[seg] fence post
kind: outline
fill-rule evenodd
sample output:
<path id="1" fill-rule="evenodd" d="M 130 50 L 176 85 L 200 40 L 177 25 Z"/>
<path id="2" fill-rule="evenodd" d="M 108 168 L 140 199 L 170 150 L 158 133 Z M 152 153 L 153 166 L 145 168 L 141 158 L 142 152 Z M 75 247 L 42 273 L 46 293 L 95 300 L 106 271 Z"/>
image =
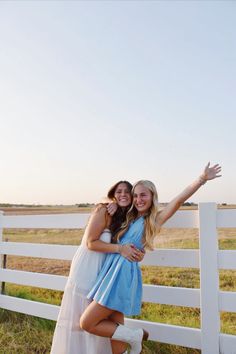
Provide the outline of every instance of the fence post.
<path id="1" fill-rule="evenodd" d="M 2 241 L 3 229 L 3 221 L 2 223 L 3 215 L 3 211 L 0 210 L 0 248 L 1 246 Z M 0 253 L 0 269 L 3 268 L 3 257 Z M 1 294 L 2 292 L 2 283 L 0 278 L 0 284 Z"/>
<path id="2" fill-rule="evenodd" d="M 5 269 L 7 268 L 7 254 L 5 254 L 3 255 L 2 268 Z M 1 294 L 5 294 L 5 282 L 6 281 L 2 282 L 1 287 Z M 8 238 L 7 237 L 5 242 L 8 242 Z"/>
<path id="3" fill-rule="evenodd" d="M 218 303 L 219 285 L 218 262 L 218 238 L 216 225 L 217 203 L 199 203 L 199 230 L 200 252 L 200 283 L 201 305 L 201 354 L 220 354 L 219 347 L 220 321 L 219 307 Z"/>

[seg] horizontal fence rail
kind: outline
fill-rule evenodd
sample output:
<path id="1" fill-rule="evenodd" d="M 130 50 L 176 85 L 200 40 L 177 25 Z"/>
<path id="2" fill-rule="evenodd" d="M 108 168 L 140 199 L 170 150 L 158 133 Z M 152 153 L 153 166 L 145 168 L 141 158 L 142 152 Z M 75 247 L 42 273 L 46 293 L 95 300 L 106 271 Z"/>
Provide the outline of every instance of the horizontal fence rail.
<path id="1" fill-rule="evenodd" d="M 13 242 L 1 242 L 0 254 L 15 255 L 20 256 L 64 260 L 72 260 L 78 246 L 59 245 L 49 244 L 21 243 Z M 150 266 L 192 268 L 199 268 L 199 250 L 185 249 L 157 249 L 147 253 L 144 259 L 140 264 Z M 236 269 L 236 250 L 218 250 L 218 261 L 219 269 Z"/>
<path id="2" fill-rule="evenodd" d="M 43 228 L 50 229 L 50 228 L 57 229 L 77 229 L 84 228 L 89 218 L 90 214 L 86 213 L 82 214 L 77 214 L 64 214 L 42 215 L 7 215 L 2 217 L 2 227 L 12 229 L 12 228 L 33 229 L 39 229 Z"/>
<path id="3" fill-rule="evenodd" d="M 86 213 L 78 214 L 74 213 L 72 214 L 64 214 L 42 215 L 6 215 L 2 216 L 1 225 L 2 228 L 22 228 L 39 229 L 44 228 L 67 229 L 75 229 L 84 228 L 89 218 L 90 214 Z M 180 210 L 170 219 L 165 223 L 164 228 L 199 228 L 199 215 L 198 210 Z M 216 227 L 221 228 L 232 228 L 236 227 L 236 209 L 218 209 L 216 212 L 216 216 L 217 220 Z"/>
<path id="4" fill-rule="evenodd" d="M 141 265 L 149 266 L 191 268 L 200 269 L 201 281 L 201 288 L 197 289 L 144 284 L 143 301 L 154 303 L 199 308 L 203 311 L 204 306 L 204 298 L 208 296 L 207 281 L 208 271 L 203 264 L 211 259 L 212 248 L 208 248 L 213 238 L 216 246 L 216 228 L 229 228 L 236 227 L 236 210 L 230 210 L 216 209 L 215 203 L 201 203 L 198 210 L 185 211 L 179 211 L 165 224 L 165 228 L 200 228 L 200 250 L 184 249 L 157 249 L 152 252 L 147 252 Z M 236 336 L 222 334 L 218 327 L 219 311 L 236 312 L 236 292 L 228 291 L 219 291 L 217 279 L 219 269 L 225 269 L 236 270 L 236 250 L 220 250 L 216 247 L 215 252 L 215 263 L 211 270 L 214 274 L 213 286 L 216 302 L 211 310 L 217 323 L 212 331 L 212 338 L 207 338 L 202 329 L 206 325 L 211 324 L 209 316 L 202 315 L 202 328 L 198 329 L 131 319 L 126 319 L 126 323 L 131 327 L 142 327 L 149 331 L 151 340 L 193 348 L 201 349 L 203 354 L 213 354 L 212 348 L 214 347 L 214 354 L 236 354 Z M 1 241 L 2 228 L 13 229 L 17 228 L 28 229 L 46 228 L 63 229 L 77 229 L 84 228 L 89 218 L 89 214 L 55 214 L 53 215 L 44 215 L 10 216 L 0 215 L 0 256 L 7 255 L 65 260 L 71 261 L 76 251 L 78 246 L 8 242 Z M 63 291 L 67 280 L 66 276 L 54 275 L 6 269 L 0 268 L 0 282 L 6 282 L 55 290 Z M 2 294 L 0 298 L 0 308 L 49 319 L 56 320 L 59 312 L 59 306 L 22 299 Z M 209 233 L 215 232 L 213 237 Z M 205 239 L 201 241 L 204 233 Z"/>

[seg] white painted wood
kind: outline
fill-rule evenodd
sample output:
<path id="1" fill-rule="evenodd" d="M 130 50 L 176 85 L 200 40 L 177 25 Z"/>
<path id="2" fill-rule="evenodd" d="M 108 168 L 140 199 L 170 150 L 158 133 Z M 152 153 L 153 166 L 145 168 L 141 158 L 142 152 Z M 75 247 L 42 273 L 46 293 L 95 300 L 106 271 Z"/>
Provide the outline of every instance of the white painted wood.
<path id="1" fill-rule="evenodd" d="M 3 213 L 4 212 L 0 211 L 0 248 L 1 250 L 3 239 Z M 3 265 L 3 257 L 1 253 L 0 254 L 0 270 L 2 269 Z M 0 294 L 2 291 L 2 283 L 0 278 Z"/>
<path id="2" fill-rule="evenodd" d="M 0 295 L 0 308 L 22 313 L 47 319 L 54 320 L 56 320 L 58 316 L 59 310 L 59 306 L 36 302 L 35 301 L 27 300 L 15 297 L 4 295 Z"/>
<path id="3" fill-rule="evenodd" d="M 199 227 L 200 239 L 200 272 L 201 294 L 201 340 L 202 354 L 219 354 L 219 343 L 220 321 L 218 303 L 218 293 L 219 287 L 217 258 L 218 250 L 218 242 L 216 228 L 216 203 L 199 203 L 199 217 L 200 223 Z"/>
<path id="4" fill-rule="evenodd" d="M 135 320 L 129 319 L 125 319 L 126 323 L 131 327 L 135 328 L 140 327 L 144 328 L 149 331 L 150 335 L 149 339 L 172 344 L 187 346 L 187 347 L 200 349 L 200 330 L 184 327 L 168 325 L 158 323 L 154 323 L 146 321 Z M 54 320 L 56 320 L 59 312 L 59 306 L 46 304 L 28 300 L 13 297 L 4 295 L 0 295 L 0 307 L 5 309 L 43 318 Z"/>
<path id="5" fill-rule="evenodd" d="M 158 286 L 152 285 L 144 284 L 143 289 L 143 302 L 149 302 L 163 304 L 168 304 L 177 306 L 196 307 L 200 308 L 200 298 L 199 289 L 193 289 L 173 287 Z M 0 281 L 3 281 L 23 285 L 32 286 L 49 289 L 63 291 L 66 285 L 67 277 L 65 276 L 44 274 L 40 273 L 21 271 L 13 270 L 5 269 L 7 270 L 0 269 Z"/>
<path id="6" fill-rule="evenodd" d="M 4 212 L 0 211 L 0 244 L 2 241 L 2 237 L 3 227 L 4 229 L 3 224 L 3 213 Z"/>
<path id="7" fill-rule="evenodd" d="M 4 254 L 13 255 L 24 256 L 44 258 L 55 259 L 68 260 L 72 260 L 75 253 L 79 246 L 64 245 L 46 244 L 21 243 L 11 242 L 3 242 L 1 246 L 0 253 Z"/>
<path id="8" fill-rule="evenodd" d="M 220 353 L 223 354 L 236 354 L 236 337 L 235 335 L 231 335 L 223 334 L 221 332 L 220 337 Z"/>
<path id="9" fill-rule="evenodd" d="M 199 223 L 199 219 L 198 210 L 179 210 L 165 223 L 163 227 L 166 228 L 198 228 Z"/>
<path id="10" fill-rule="evenodd" d="M 6 270 L 0 269 L 0 281 L 4 281 L 6 282 L 24 285 L 37 287 L 49 289 L 53 290 L 57 290 L 64 291 L 65 285 L 67 280 L 67 276 L 52 275 L 33 272 L 20 271 L 14 270 L 4 269 Z"/>
<path id="11" fill-rule="evenodd" d="M 220 291 L 219 294 L 219 307 L 220 311 L 231 312 L 236 312 L 236 292 L 226 291 Z"/>
<path id="12" fill-rule="evenodd" d="M 55 259 L 68 260 L 72 260 L 73 257 L 78 247 L 78 246 L 63 245 L 45 244 L 22 243 L 12 242 L 3 242 L 1 245 L 0 254 L 4 254 L 13 255 L 34 257 Z M 157 249 L 149 253 L 148 251 L 143 260 L 140 264 L 145 265 L 161 266 L 174 267 L 199 268 L 199 250 L 161 249 Z"/>
<path id="13" fill-rule="evenodd" d="M 192 289 L 179 287 L 175 287 L 159 286 L 144 284 L 143 289 L 143 302 L 149 302 L 161 304 L 165 304 L 177 306 L 193 307 L 200 308 L 200 289 Z"/>
<path id="14" fill-rule="evenodd" d="M 236 250 L 219 250 L 218 253 L 218 263 L 219 269 L 232 269 L 236 270 Z"/>
<path id="15" fill-rule="evenodd" d="M 3 228 L 30 228 L 34 229 L 41 228 L 70 229 L 77 229 L 84 228 L 88 220 L 90 214 L 86 213 L 82 214 L 83 213 L 76 213 L 72 214 L 65 214 L 43 215 L 7 215 L 3 217 Z"/>
<path id="16" fill-rule="evenodd" d="M 217 227 L 220 228 L 235 228 L 236 226 L 236 209 L 218 209 L 217 212 Z"/>
<path id="17" fill-rule="evenodd" d="M 191 348 L 202 349 L 202 354 L 219 354 L 219 345 L 221 354 L 236 354 L 236 336 L 219 334 L 219 311 L 236 312 L 236 292 L 219 291 L 218 278 L 218 269 L 236 269 L 236 251 L 228 250 L 218 250 L 216 226 L 221 227 L 236 227 L 236 210 L 216 210 L 215 203 L 202 203 L 199 207 L 199 218 L 198 211 L 179 211 L 164 227 L 198 227 L 198 220 L 200 220 L 200 258 L 198 250 L 189 250 L 159 249 L 152 252 L 147 252 L 142 265 L 195 268 L 201 267 L 201 290 L 173 287 L 156 286 L 144 284 L 143 301 L 178 306 L 186 306 L 199 308 L 201 301 L 201 310 L 202 330 L 137 320 L 125 319 L 130 326 L 146 328 L 150 333 L 150 340 L 185 346 Z M 6 254 L 56 259 L 71 260 L 78 246 L 53 245 L 6 242 L 2 242 L 1 226 L 11 228 L 83 228 L 87 221 L 89 214 L 69 214 L 30 216 L 4 216 L 0 211 L 0 256 Z M 12 270 L 4 270 L 0 268 L 0 281 L 13 282 L 19 284 L 59 290 L 63 290 L 68 277 L 61 276 Z M 39 317 L 56 320 L 59 310 L 58 306 L 31 301 L 4 295 L 0 295 L 0 308 L 16 311 Z"/>
<path id="18" fill-rule="evenodd" d="M 126 324 L 133 328 L 142 327 L 149 331 L 150 335 L 149 339 L 171 344 L 179 345 L 191 348 L 201 349 L 200 330 L 198 329 L 154 323 L 147 321 L 134 320 L 130 319 L 125 319 Z M 49 319 L 56 320 L 59 312 L 59 306 L 52 305 L 8 296 L 4 295 L 0 295 L 0 307 L 9 310 Z M 235 350 L 236 346 L 236 336 L 221 334 L 220 337 L 221 354 L 236 354 Z"/>
<path id="19" fill-rule="evenodd" d="M 129 327 L 134 328 L 142 328 L 146 329 L 149 333 L 149 340 L 154 340 L 160 342 L 183 346 L 197 349 L 201 349 L 200 329 L 184 327 L 180 326 L 168 325 L 159 323 L 155 323 L 147 321 L 129 319 L 125 318 L 125 322 Z"/>
<path id="20" fill-rule="evenodd" d="M 4 215 L 3 222 L 3 227 L 6 228 L 56 228 L 71 229 L 84 228 L 88 220 L 90 214 L 86 213 L 83 214 L 79 213 L 74 213 L 72 214 L 65 214 L 43 215 Z M 182 228 L 198 228 L 198 211 L 196 210 L 187 211 L 182 210 L 177 212 L 174 216 L 165 223 L 165 228 L 181 227 Z"/>
<path id="21" fill-rule="evenodd" d="M 178 267 L 189 268 L 199 268 L 199 250 L 181 249 L 154 249 L 156 250 L 147 252 L 142 262 L 140 262 L 141 265 L 156 266 Z"/>
<path id="22" fill-rule="evenodd" d="M 42 215 L 4 215 L 3 220 L 3 227 L 6 228 L 59 228 L 71 229 L 84 228 L 88 220 L 90 214 L 88 213 L 80 214 L 82 213 L 74 213 L 72 214 L 64 214 Z M 164 228 L 198 228 L 199 223 L 198 210 L 180 210 L 165 223 Z M 236 227 L 236 209 L 218 209 L 217 214 L 217 227 Z"/>

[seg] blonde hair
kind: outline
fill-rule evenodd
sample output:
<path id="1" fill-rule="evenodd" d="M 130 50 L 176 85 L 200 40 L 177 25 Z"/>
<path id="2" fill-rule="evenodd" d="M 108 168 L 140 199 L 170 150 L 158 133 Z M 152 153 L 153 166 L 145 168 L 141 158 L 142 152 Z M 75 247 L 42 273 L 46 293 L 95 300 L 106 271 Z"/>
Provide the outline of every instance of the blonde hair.
<path id="1" fill-rule="evenodd" d="M 151 192 L 152 196 L 152 204 L 146 215 L 144 215 L 144 232 L 142 240 L 145 249 L 153 250 L 154 248 L 153 244 L 155 236 L 161 230 L 157 223 L 157 217 L 159 212 L 158 209 L 158 196 L 157 191 L 155 185 L 151 181 L 145 180 L 140 180 L 133 185 L 132 192 L 133 196 L 136 185 L 141 185 L 147 188 Z M 120 231 L 116 234 L 116 239 L 119 240 L 129 228 L 130 223 L 136 219 L 138 215 L 138 212 L 136 208 L 133 203 L 131 207 L 127 214 L 126 220 L 122 226 Z"/>

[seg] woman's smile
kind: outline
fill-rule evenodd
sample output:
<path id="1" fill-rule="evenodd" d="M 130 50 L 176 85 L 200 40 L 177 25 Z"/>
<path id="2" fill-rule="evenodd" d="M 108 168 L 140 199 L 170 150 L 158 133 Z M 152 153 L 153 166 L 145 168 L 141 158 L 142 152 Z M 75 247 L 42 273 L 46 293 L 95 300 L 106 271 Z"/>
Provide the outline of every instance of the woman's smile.
<path id="1" fill-rule="evenodd" d="M 142 185 L 137 185 L 134 190 L 133 199 L 133 201 L 134 205 L 138 211 L 138 214 L 141 215 L 145 214 L 150 208 L 152 204 L 152 194 L 149 189 L 145 187 Z"/>
<path id="2" fill-rule="evenodd" d="M 131 203 L 131 196 L 130 192 L 127 187 L 126 183 L 120 183 L 117 188 L 115 192 L 114 196 L 117 202 L 120 207 L 126 207 L 130 205 Z"/>

